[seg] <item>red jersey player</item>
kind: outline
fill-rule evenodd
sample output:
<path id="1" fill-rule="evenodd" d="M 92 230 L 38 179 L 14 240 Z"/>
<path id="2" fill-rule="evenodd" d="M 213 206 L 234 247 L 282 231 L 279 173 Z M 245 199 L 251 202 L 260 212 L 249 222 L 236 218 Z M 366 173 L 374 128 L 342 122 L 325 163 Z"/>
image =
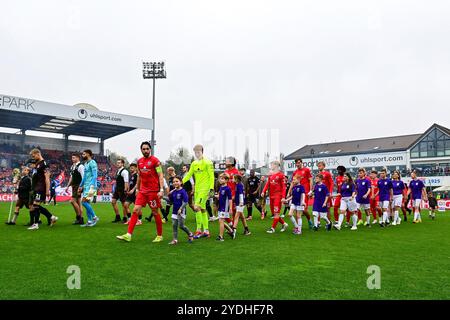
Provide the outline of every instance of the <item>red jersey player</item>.
<path id="1" fill-rule="evenodd" d="M 326 166 L 324 161 L 320 161 L 316 164 L 319 170 L 319 174 L 322 174 L 323 178 L 323 182 L 331 194 L 333 191 L 334 183 L 332 174 L 328 171 L 325 170 L 325 166 Z M 330 218 L 330 208 L 332 203 L 331 202 L 331 197 L 329 197 L 327 208 L 327 214 L 329 220 Z"/>
<path id="2" fill-rule="evenodd" d="M 281 206 L 284 202 L 286 197 L 286 189 L 285 178 L 284 173 L 280 171 L 280 161 L 273 161 L 271 164 L 271 173 L 268 179 L 268 181 L 262 192 L 261 197 L 264 197 L 268 189 L 269 191 L 270 206 L 272 213 L 274 216 L 272 227 L 266 233 L 274 233 L 276 225 L 280 222 L 282 226 L 281 232 L 284 232 L 289 225 L 280 217 Z"/>
<path id="3" fill-rule="evenodd" d="M 157 235 L 153 242 L 160 242 L 163 240 L 162 233 L 162 221 L 160 213 L 161 203 L 161 199 L 163 195 L 164 178 L 160 161 L 155 157 L 150 155 L 151 147 L 149 142 L 142 142 L 141 146 L 141 150 L 143 157 L 139 159 L 137 163 L 138 167 L 138 177 L 136 185 L 136 190 L 137 194 L 133 213 L 128 225 L 128 232 L 121 236 L 117 236 L 117 239 L 127 241 L 131 241 L 132 234 L 138 219 L 138 216 L 142 214 L 142 208 L 148 204 L 150 206 L 153 216 L 154 216 L 157 229 Z"/>
<path id="4" fill-rule="evenodd" d="M 341 200 L 342 197 L 340 196 L 341 188 L 342 183 L 343 185 L 344 179 L 344 175 L 346 171 L 345 167 L 341 165 L 337 167 L 338 174 L 336 178 L 336 182 L 337 190 L 338 195 L 335 197 L 334 204 L 334 216 L 335 222 L 337 222 L 339 217 Z"/>
<path id="5" fill-rule="evenodd" d="M 374 222 L 373 220 L 372 224 L 376 224 L 377 222 L 377 211 L 380 218 L 381 216 L 382 211 L 379 205 L 379 198 L 378 193 L 379 195 L 378 182 L 378 173 L 376 170 L 372 170 L 369 177 L 371 182 L 373 192 L 372 193 L 370 201 L 370 209 L 373 216 Z"/>
<path id="6" fill-rule="evenodd" d="M 311 170 L 303 165 L 303 159 L 295 159 L 296 170 L 291 177 L 297 177 L 300 179 L 300 183 L 305 190 L 305 205 L 303 213 L 308 220 L 309 228 L 312 229 L 313 225 L 308 210 L 309 197 L 308 195 L 312 188 L 313 184 L 313 178 L 311 172 Z M 293 187 L 292 183 L 289 192 L 291 192 Z"/>

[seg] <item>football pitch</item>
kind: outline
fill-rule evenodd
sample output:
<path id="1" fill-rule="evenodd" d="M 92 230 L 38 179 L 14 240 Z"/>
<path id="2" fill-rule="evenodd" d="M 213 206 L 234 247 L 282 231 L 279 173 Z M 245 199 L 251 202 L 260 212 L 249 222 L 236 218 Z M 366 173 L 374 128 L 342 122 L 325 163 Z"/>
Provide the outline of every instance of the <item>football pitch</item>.
<path id="1" fill-rule="evenodd" d="M 101 220 L 94 228 L 83 228 L 71 225 L 75 215 L 69 203 L 47 208 L 60 219 L 53 228 L 47 227 L 45 217 L 39 231 L 29 231 L 23 226 L 29 220 L 28 211 L 21 211 L 17 226 L 5 226 L 10 204 L 0 203 L 0 299 L 204 299 L 385 299 L 450 299 L 450 213 L 438 213 L 435 221 L 428 218 L 428 211 L 422 211 L 423 224 L 414 225 L 410 215 L 408 222 L 386 228 L 361 226 L 356 232 L 347 228 L 337 231 L 326 232 L 323 227 L 317 233 L 306 228 L 301 236 L 293 236 L 291 222 L 288 231 L 281 233 L 267 234 L 272 219 L 260 220 L 259 213 L 249 224 L 252 235 L 243 237 L 241 224 L 237 240 L 232 240 L 226 236 L 223 244 L 215 241 L 218 230 L 218 222 L 210 223 L 212 238 L 196 240 L 193 244 L 187 244 L 185 234 L 180 232 L 178 246 L 169 246 L 168 242 L 172 239 L 171 222 L 164 224 L 164 242 L 155 244 L 151 242 L 155 235 L 155 224 L 146 222 L 136 228 L 132 243 L 116 241 L 115 236 L 126 232 L 126 225 L 111 223 L 114 215 L 110 204 L 95 204 L 94 208 Z M 78 266 L 80 270 L 80 289 L 67 289 L 68 266 Z M 378 266 L 380 271 L 380 289 L 369 289 L 367 283 L 372 273 L 368 273 L 369 266 Z M 192 231 L 195 227 L 194 215 L 189 211 L 187 225 Z"/>

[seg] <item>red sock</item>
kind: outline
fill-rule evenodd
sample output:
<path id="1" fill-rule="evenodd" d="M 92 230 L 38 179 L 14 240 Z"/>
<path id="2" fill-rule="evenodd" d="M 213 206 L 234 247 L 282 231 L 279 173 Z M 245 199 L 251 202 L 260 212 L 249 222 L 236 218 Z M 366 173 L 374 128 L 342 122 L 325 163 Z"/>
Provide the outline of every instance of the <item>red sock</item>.
<path id="1" fill-rule="evenodd" d="M 358 220 L 361 220 L 362 218 L 362 214 L 360 210 L 359 209 L 357 210 Z"/>
<path id="2" fill-rule="evenodd" d="M 351 214 L 349 210 L 347 210 L 346 213 L 346 222 L 349 223 L 350 221 Z"/>
<path id="3" fill-rule="evenodd" d="M 374 219 L 377 219 L 376 209 L 375 207 L 371 207 L 370 210 L 371 213 Z"/>
<path id="4" fill-rule="evenodd" d="M 337 221 L 338 221 L 339 217 L 339 208 L 335 207 L 334 208 L 334 220 Z"/>
<path id="5" fill-rule="evenodd" d="M 280 216 L 279 220 L 280 224 L 284 225 L 285 223 L 285 222 Z"/>
<path id="6" fill-rule="evenodd" d="M 233 221 L 229 218 L 225 218 L 225 220 L 228 224 L 229 223 Z"/>
<path id="7" fill-rule="evenodd" d="M 137 214 L 133 212 L 133 213 L 128 224 L 128 233 L 131 234 L 133 233 L 134 229 L 138 219 L 138 215 Z"/>
<path id="8" fill-rule="evenodd" d="M 161 215 L 158 213 L 157 212 L 154 216 L 157 230 L 157 234 L 158 236 L 162 236 L 162 222 Z"/>
<path id="9" fill-rule="evenodd" d="M 278 221 L 281 219 L 278 217 L 274 217 L 272 225 L 272 228 L 275 229 L 278 223 Z"/>

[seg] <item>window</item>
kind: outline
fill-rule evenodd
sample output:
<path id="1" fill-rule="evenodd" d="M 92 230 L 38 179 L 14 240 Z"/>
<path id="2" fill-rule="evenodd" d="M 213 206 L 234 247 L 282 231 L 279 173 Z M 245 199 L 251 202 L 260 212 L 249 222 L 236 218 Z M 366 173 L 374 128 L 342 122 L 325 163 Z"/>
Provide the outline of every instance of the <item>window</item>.
<path id="1" fill-rule="evenodd" d="M 415 147 L 411 149 L 411 158 L 415 158 L 443 156 L 450 156 L 450 136 L 446 134 L 435 128 L 427 134 Z"/>

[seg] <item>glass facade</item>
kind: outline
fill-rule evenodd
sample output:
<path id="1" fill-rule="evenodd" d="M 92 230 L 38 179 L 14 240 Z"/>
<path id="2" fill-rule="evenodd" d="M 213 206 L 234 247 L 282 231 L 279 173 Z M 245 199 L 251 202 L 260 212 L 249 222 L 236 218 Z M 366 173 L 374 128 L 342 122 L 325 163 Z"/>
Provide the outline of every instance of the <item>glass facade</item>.
<path id="1" fill-rule="evenodd" d="M 438 129 L 434 128 L 431 132 L 424 137 L 411 151 L 411 158 L 422 158 L 433 157 L 450 156 L 450 136 L 449 136 Z"/>

